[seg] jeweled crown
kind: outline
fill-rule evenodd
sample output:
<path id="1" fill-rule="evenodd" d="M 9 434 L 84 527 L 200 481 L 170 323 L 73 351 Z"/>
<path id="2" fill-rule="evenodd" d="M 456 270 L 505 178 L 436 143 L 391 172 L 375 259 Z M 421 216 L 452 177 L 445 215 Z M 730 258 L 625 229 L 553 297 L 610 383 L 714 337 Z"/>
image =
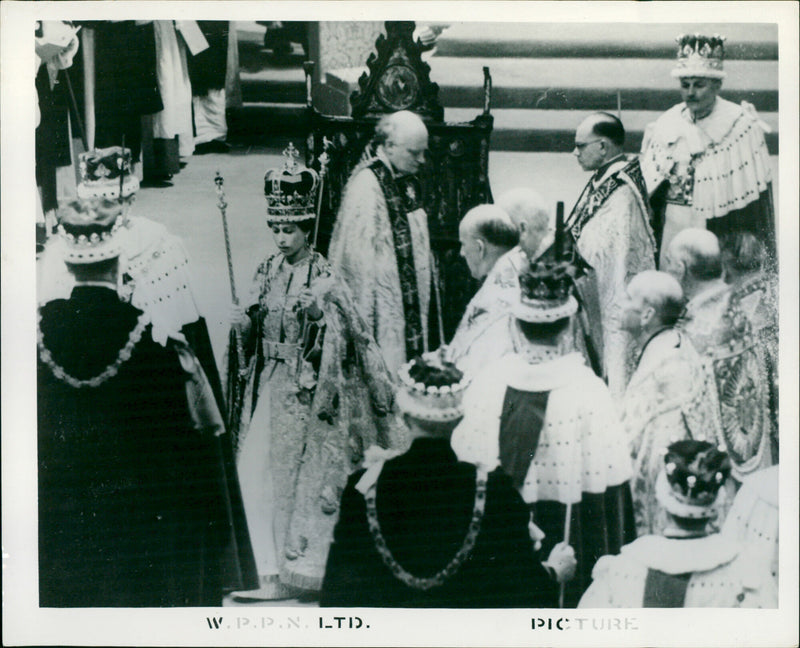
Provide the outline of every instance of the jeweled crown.
<path id="1" fill-rule="evenodd" d="M 514 313 L 517 318 L 525 321 L 547 323 L 568 317 L 577 311 L 577 302 L 572 295 L 574 267 L 568 262 L 539 262 L 532 265 L 519 276 L 520 288 L 520 302 Z"/>
<path id="2" fill-rule="evenodd" d="M 267 203 L 267 217 L 269 222 L 296 222 L 313 218 L 316 214 L 316 207 L 317 195 L 320 185 L 319 176 L 315 171 L 304 166 L 297 161 L 299 153 L 291 142 L 283 152 L 285 160 L 282 167 L 268 170 L 265 176 L 264 190 Z"/>
<path id="3" fill-rule="evenodd" d="M 668 447 L 664 458 L 666 478 L 672 494 L 679 502 L 693 506 L 710 506 L 716 499 L 720 488 L 731 472 L 731 464 L 728 455 L 709 442 L 694 440 L 684 440 L 673 443 Z"/>
<path id="4" fill-rule="evenodd" d="M 695 34 L 681 34 L 676 39 L 678 44 L 677 59 L 677 64 L 671 73 L 673 77 L 704 77 L 721 79 L 725 77 L 723 66 L 725 37 L 717 34 L 710 36 Z"/>
<path id="5" fill-rule="evenodd" d="M 79 169 L 80 179 L 77 188 L 77 194 L 80 199 L 101 198 L 115 199 L 130 196 L 138 190 L 139 186 L 138 178 L 132 172 L 132 154 L 130 149 L 115 146 L 102 149 L 95 149 L 79 155 Z"/>
<path id="6" fill-rule="evenodd" d="M 117 233 L 123 223 L 123 216 L 118 208 L 81 210 L 77 203 L 59 208 L 57 215 L 58 223 L 57 231 L 64 242 L 64 260 L 69 263 L 78 264 L 89 264 L 119 257 L 122 247 Z"/>
<path id="7" fill-rule="evenodd" d="M 438 422 L 455 421 L 463 416 L 462 398 L 469 381 L 465 376 L 454 364 L 444 361 L 436 353 L 430 353 L 404 364 L 398 371 L 401 385 L 397 395 L 397 404 L 402 411 L 421 420 Z"/>

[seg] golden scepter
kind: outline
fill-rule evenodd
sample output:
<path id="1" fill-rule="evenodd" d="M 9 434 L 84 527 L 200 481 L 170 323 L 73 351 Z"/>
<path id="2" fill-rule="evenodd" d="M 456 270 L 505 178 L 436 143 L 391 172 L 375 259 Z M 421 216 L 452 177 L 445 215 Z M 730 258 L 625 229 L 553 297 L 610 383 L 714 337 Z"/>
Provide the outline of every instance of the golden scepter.
<path id="1" fill-rule="evenodd" d="M 319 179 L 319 186 L 316 198 L 315 211 L 315 220 L 311 245 L 311 252 L 312 256 L 317 244 L 325 179 L 329 160 L 329 156 L 327 152 L 332 143 L 328 138 L 323 136 L 323 150 L 318 159 L 320 164 Z M 297 375 L 299 376 L 301 369 L 301 360 L 309 356 L 314 349 L 317 341 L 310 338 L 311 332 L 311 327 L 305 310 L 303 313 L 302 333 L 297 366 Z M 313 258 L 309 263 L 307 278 L 305 284 L 306 288 L 310 288 L 312 278 Z"/>
<path id="2" fill-rule="evenodd" d="M 218 201 L 217 205 L 222 217 L 222 221 L 224 234 L 226 253 L 232 300 L 234 305 L 238 305 L 238 299 L 236 293 L 231 250 L 229 233 L 226 213 L 227 205 L 225 194 L 223 188 L 224 180 L 218 169 L 214 180 Z"/>
<path id="3" fill-rule="evenodd" d="M 229 336 L 229 349 L 227 389 L 227 410 L 226 423 L 234 441 L 234 448 L 238 443 L 239 429 L 236 415 L 241 406 L 244 390 L 239 381 L 246 379 L 248 372 L 248 367 L 245 361 L 241 332 L 234 325 L 231 329 Z M 221 215 L 222 219 L 231 295 L 233 304 L 238 306 L 238 299 L 236 291 L 227 218 L 227 202 L 223 187 L 224 180 L 218 169 L 214 181 L 218 200 L 217 205 Z M 236 355 L 235 360 L 231 357 L 233 349 Z M 230 370 L 235 366 L 235 371 Z"/>

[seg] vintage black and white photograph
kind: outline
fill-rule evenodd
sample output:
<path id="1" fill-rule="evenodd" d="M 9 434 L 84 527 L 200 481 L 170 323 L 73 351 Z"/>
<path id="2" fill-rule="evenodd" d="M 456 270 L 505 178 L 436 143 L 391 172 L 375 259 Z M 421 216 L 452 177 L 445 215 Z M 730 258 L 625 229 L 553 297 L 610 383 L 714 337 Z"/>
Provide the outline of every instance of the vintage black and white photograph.
<path id="1" fill-rule="evenodd" d="M 3 556 L 4 644 L 160 645 L 797 645 L 797 559 L 797 6 L 792 3 L 407 3 L 402 10 L 373 3 L 66 3 L 3 3 Z M 153 622 L 156 631 L 122 631 Z"/>

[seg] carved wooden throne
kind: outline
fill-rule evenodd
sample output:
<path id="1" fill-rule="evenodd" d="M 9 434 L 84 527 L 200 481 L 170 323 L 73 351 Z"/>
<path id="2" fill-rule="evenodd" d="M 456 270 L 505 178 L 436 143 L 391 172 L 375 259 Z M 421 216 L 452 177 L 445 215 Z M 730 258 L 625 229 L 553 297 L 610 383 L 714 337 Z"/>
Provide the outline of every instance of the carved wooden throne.
<path id="1" fill-rule="evenodd" d="M 325 116 L 314 108 L 311 93 L 311 73 L 313 64 L 306 64 L 307 102 L 309 133 L 306 145 L 307 164 L 319 169 L 318 158 L 323 151 L 324 138 L 330 141 L 327 151 L 330 160 L 323 192 L 318 247 L 322 254 L 326 253 L 344 187 L 354 166 L 358 163 L 374 132 L 375 123 L 382 115 L 400 110 L 409 110 L 419 114 L 425 121 L 430 134 L 428 162 L 419 176 L 425 210 L 427 214 L 433 252 L 438 271 L 445 339 L 449 341 L 467 304 L 477 287 L 459 253 L 458 223 L 468 209 L 493 201 L 488 176 L 488 152 L 493 120 L 490 110 L 491 80 L 488 67 L 484 67 L 484 111 L 468 123 L 448 123 L 443 120 L 444 111 L 438 100 L 438 85 L 430 81 L 430 66 L 420 58 L 420 44 L 411 40 L 415 22 L 385 22 L 387 35 L 381 34 L 376 41 L 376 48 L 367 61 L 369 72 L 361 75 L 358 89 L 351 94 L 352 117 Z M 430 326 L 432 348 L 441 342 L 433 332 L 439 329 L 434 320 Z"/>

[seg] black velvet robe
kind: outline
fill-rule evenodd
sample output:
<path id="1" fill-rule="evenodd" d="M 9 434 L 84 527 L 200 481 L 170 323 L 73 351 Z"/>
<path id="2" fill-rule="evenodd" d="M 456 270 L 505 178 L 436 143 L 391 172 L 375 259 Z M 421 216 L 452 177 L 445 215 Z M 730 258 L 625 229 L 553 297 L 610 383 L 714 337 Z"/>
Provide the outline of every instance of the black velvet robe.
<path id="1" fill-rule="evenodd" d="M 129 360 L 122 364 L 117 374 L 98 387 L 75 388 L 56 378 L 48 365 L 38 361 L 39 594 L 41 607 L 221 606 L 223 586 L 223 551 L 229 536 L 230 522 L 222 457 L 217 438 L 194 429 L 189 415 L 185 387 L 186 377 L 174 349 L 153 343 L 148 326 Z M 55 300 L 41 308 L 41 331 L 54 360 L 75 378 L 83 379 L 97 375 L 116 359 L 141 311 L 120 301 L 113 290 L 95 287 L 76 287 L 69 300 Z"/>
<path id="2" fill-rule="evenodd" d="M 340 514 L 329 556 L 320 601 L 322 606 L 481 608 L 556 607 L 557 587 L 535 555 L 528 531 L 528 510 L 507 477 L 498 470 L 488 478 L 485 512 L 474 549 L 458 571 L 442 585 L 425 591 L 412 588 L 397 579 L 383 562 L 375 546 L 367 524 L 365 499 L 355 487 L 364 472 L 360 471 L 350 477 L 342 498 Z M 430 577 L 446 566 L 462 545 L 472 515 L 475 490 L 475 466 L 458 461 L 446 439 L 416 439 L 406 454 L 386 462 L 377 483 L 376 506 L 382 533 L 393 556 L 407 571 L 418 577 Z"/>

